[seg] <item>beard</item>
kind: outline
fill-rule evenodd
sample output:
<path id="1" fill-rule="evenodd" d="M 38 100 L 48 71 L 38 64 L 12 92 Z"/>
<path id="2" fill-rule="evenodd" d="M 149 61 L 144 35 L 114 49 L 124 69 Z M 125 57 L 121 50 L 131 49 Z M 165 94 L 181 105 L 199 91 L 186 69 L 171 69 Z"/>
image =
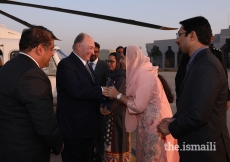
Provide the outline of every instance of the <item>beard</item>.
<path id="1" fill-rule="evenodd" d="M 94 55 L 91 55 L 90 60 L 92 62 L 96 60 L 98 58 Z"/>

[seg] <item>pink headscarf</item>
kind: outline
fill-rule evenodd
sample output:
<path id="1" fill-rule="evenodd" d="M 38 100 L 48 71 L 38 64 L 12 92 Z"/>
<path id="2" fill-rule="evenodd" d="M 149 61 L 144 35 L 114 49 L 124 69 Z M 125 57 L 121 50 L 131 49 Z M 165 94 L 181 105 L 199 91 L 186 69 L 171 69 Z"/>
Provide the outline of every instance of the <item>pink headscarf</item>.
<path id="1" fill-rule="evenodd" d="M 153 71 L 157 71 L 158 69 L 158 67 L 154 67 L 150 61 L 149 57 L 145 56 L 142 52 L 140 48 L 137 46 L 127 46 L 126 55 L 126 85 L 127 89 L 126 90 L 126 94 L 128 98 L 131 97 L 135 96 L 136 90 L 137 89 L 136 84 L 138 77 L 145 77 L 145 76 L 150 74 L 145 72 Z M 127 132 L 131 132 L 135 130 L 137 125 L 137 122 L 136 115 L 133 115 L 129 114 L 128 109 L 126 112 L 126 117 L 125 122 L 126 130 Z M 156 75 L 158 74 L 156 73 L 155 73 Z"/>

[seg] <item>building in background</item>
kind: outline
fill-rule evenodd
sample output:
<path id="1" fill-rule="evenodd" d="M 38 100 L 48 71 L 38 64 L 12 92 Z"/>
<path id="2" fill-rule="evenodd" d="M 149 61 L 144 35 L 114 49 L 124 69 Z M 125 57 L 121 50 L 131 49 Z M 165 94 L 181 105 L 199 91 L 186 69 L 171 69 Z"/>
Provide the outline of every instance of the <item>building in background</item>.
<path id="1" fill-rule="evenodd" d="M 175 43 L 175 39 L 170 39 L 166 40 L 155 40 L 154 43 L 147 43 L 146 45 L 146 49 L 151 61 L 153 65 L 158 66 L 161 68 L 178 68 L 182 54 L 179 50 L 178 47 L 179 46 Z M 221 30 L 220 34 L 215 34 L 214 37 L 214 41 L 212 42 L 213 46 L 222 50 L 223 54 L 224 61 L 227 68 L 230 68 L 230 25 L 228 29 L 221 29 Z"/>
<path id="2" fill-rule="evenodd" d="M 177 68 L 178 66 L 178 60 L 175 58 L 177 58 L 178 48 L 177 44 L 175 43 L 175 39 L 169 39 L 167 40 L 157 40 L 153 42 L 155 43 L 147 43 L 146 46 L 147 51 L 148 55 L 150 58 L 153 65 L 158 66 L 161 68 Z"/>
<path id="3" fill-rule="evenodd" d="M 106 62 L 107 62 L 109 54 L 113 52 L 117 52 L 115 50 L 103 49 L 101 49 L 98 57 L 102 60 Z"/>

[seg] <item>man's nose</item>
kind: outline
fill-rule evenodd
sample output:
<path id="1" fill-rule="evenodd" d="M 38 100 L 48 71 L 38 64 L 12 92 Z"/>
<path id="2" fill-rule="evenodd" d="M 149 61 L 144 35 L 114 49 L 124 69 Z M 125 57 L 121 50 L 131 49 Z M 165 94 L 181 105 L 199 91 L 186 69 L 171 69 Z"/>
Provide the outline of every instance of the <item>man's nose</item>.
<path id="1" fill-rule="evenodd" d="M 178 38 L 176 38 L 175 41 L 176 44 L 178 44 Z"/>

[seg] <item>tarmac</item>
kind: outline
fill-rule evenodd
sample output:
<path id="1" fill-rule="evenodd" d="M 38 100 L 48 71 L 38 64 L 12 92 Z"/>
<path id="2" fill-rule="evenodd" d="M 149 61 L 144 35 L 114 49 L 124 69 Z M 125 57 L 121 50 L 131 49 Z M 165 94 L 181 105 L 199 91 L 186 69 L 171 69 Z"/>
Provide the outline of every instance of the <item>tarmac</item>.
<path id="1" fill-rule="evenodd" d="M 159 72 L 159 74 L 161 74 L 168 83 L 174 95 L 175 96 L 176 96 L 175 91 L 175 78 L 176 72 L 174 71 L 171 71 L 167 72 Z M 134 132 L 136 131 L 132 132 L 132 154 L 135 155 L 136 145 L 136 132 Z M 62 162 L 60 154 L 59 156 L 52 156 L 51 158 L 51 162 Z M 230 133 L 230 108 L 227 112 L 227 122 L 228 130 Z M 170 104 L 172 111 L 173 115 L 176 111 L 176 105 L 175 101 L 171 104 Z M 135 156 L 131 156 L 133 157 L 132 162 L 133 162 L 137 161 L 135 160 Z M 230 76 L 230 71 L 228 71 L 228 76 Z M 228 80 L 229 84 L 230 82 L 230 77 Z"/>

